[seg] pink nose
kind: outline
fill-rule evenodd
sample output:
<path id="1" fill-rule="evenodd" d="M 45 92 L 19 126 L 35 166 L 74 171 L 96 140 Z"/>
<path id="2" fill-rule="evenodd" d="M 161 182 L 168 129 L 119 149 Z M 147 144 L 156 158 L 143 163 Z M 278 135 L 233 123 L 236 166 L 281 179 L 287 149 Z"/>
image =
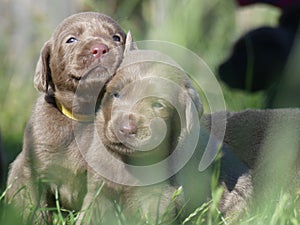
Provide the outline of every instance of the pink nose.
<path id="1" fill-rule="evenodd" d="M 137 128 L 133 121 L 130 121 L 127 123 L 122 124 L 120 128 L 119 129 L 120 134 L 124 135 L 125 136 L 132 136 L 136 135 L 137 131 Z"/>
<path id="2" fill-rule="evenodd" d="M 106 45 L 102 44 L 96 44 L 92 46 L 91 51 L 93 55 L 95 58 L 99 58 L 103 56 L 102 55 L 106 54 L 108 51 L 108 47 Z"/>

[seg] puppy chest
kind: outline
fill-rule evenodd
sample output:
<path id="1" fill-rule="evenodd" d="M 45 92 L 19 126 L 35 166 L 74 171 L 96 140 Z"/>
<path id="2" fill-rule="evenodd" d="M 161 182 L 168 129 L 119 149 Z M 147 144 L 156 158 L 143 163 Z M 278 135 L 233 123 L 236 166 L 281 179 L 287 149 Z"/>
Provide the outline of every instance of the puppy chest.
<path id="1" fill-rule="evenodd" d="M 57 192 L 60 204 L 63 208 L 70 209 L 80 210 L 83 200 L 84 197 L 87 191 L 86 184 L 86 174 L 84 173 L 80 174 L 76 174 L 69 172 L 65 172 L 64 180 L 56 180 L 56 182 L 51 184 L 51 190 L 53 197 Z"/>
<path id="2" fill-rule="evenodd" d="M 50 183 L 51 191 L 51 195 L 55 196 L 56 191 L 58 194 L 58 198 L 60 203 L 62 207 L 69 209 L 74 209 L 79 210 L 82 204 L 83 198 L 86 193 L 86 184 L 87 180 L 85 163 L 78 149 L 74 148 L 72 150 L 68 149 L 64 149 L 64 153 L 56 154 L 52 157 L 51 164 L 47 169 L 46 176 Z"/>

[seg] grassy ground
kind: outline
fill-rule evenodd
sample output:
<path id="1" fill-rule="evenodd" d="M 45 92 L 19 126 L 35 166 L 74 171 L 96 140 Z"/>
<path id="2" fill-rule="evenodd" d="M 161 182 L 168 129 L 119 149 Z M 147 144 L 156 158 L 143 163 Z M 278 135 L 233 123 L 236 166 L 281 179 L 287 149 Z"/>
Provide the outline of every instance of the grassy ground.
<path id="1" fill-rule="evenodd" d="M 192 0 L 142 1 L 132 0 L 122 1 L 114 0 L 109 3 L 95 0 L 83 1 L 84 9 L 100 11 L 113 16 L 127 30 L 131 30 L 136 40 L 158 39 L 165 40 L 187 47 L 204 59 L 214 73 L 216 74 L 218 64 L 229 54 L 231 45 L 234 40 L 244 27 L 249 27 L 253 24 L 263 23 L 274 24 L 278 15 L 270 9 L 264 11 L 258 16 L 259 22 L 255 20 L 255 13 L 247 19 L 243 17 L 243 23 L 234 21 L 237 16 L 241 17 L 241 13 L 235 15 L 236 9 L 233 2 L 221 0 L 204 1 Z M 33 81 L 34 67 L 38 53 L 35 45 L 31 43 L 32 49 L 24 60 L 33 65 L 26 72 L 25 76 L 20 76 L 18 71 L 22 70 L 22 64 L 16 66 L 14 62 L 15 56 L 10 52 L 11 40 L 10 31 L 0 33 L 1 40 L 0 45 L 0 126 L 2 133 L 3 143 L 6 159 L 6 165 L 14 159 L 21 150 L 23 131 L 38 93 L 33 89 Z M 299 196 L 284 191 L 271 198 L 270 202 L 257 204 L 257 208 L 250 210 L 241 221 L 234 224 L 270 224 L 275 225 L 291 224 L 295 225 L 300 224 Z M 235 111 L 247 108 L 261 108 L 264 98 L 262 93 L 251 95 L 230 89 L 221 84 L 226 102 L 227 109 Z M 210 201 L 202 205 L 185 220 L 195 219 L 197 225 L 211 225 L 227 223 L 217 210 L 216 204 L 220 191 L 215 189 L 213 197 L 216 201 Z M 0 225 L 6 225 L 21 224 L 18 213 L 14 212 L 10 207 L 0 205 Z M 63 217 L 58 204 L 57 208 L 52 210 L 57 212 L 52 224 L 74 224 L 76 217 L 76 213 L 66 211 L 67 218 Z M 0 193 L 0 203 L 4 202 L 5 190 Z M 39 28 L 47 25 L 42 22 L 36 21 L 33 23 L 39 24 Z M 40 44 L 46 40 L 39 40 Z"/>
<path id="2" fill-rule="evenodd" d="M 243 225 L 247 224 L 252 225 L 260 225 L 264 224 L 275 225 L 299 225 L 300 223 L 299 219 L 300 215 L 299 207 L 300 205 L 300 196 L 297 194 L 290 194 L 287 192 L 274 193 L 267 203 L 258 201 L 253 208 L 250 207 L 243 215 L 240 219 L 224 218 L 217 208 L 217 203 L 222 191 L 220 188 L 215 188 L 212 194 L 212 200 L 206 202 L 199 206 L 194 212 L 182 219 L 180 224 L 193 225 L 211 225 L 232 224 Z M 42 208 L 36 209 L 43 211 L 48 210 L 53 212 L 53 220 L 51 224 L 56 225 L 71 225 L 75 224 L 78 218 L 78 213 L 64 209 L 60 207 L 58 198 L 56 198 L 56 208 L 48 209 Z M 23 224 L 18 213 L 17 213 L 11 208 L 0 204 L 0 225 L 21 225 Z M 162 224 L 166 225 L 170 223 L 159 222 L 160 220 L 156 223 L 149 222 L 141 217 L 138 221 L 134 223 L 124 216 L 118 207 L 115 212 L 120 221 L 115 225 L 147 225 Z M 2 201 L 5 194 L 5 191 L 0 197 L 0 201 Z M 41 223 L 41 225 L 47 225 L 46 221 L 45 223 Z M 116 224 L 109 223 L 105 223 L 112 225 Z M 33 224 L 31 221 L 27 224 Z"/>

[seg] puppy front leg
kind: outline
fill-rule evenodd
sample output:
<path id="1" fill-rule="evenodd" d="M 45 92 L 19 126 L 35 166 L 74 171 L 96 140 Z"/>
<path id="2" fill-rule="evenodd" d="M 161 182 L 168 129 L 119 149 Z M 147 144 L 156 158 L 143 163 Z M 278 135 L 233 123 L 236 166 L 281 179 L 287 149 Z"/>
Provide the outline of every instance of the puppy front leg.
<path id="1" fill-rule="evenodd" d="M 130 224 L 135 224 L 142 219 L 150 224 L 177 224 L 176 217 L 181 210 L 183 206 L 183 197 L 181 192 L 174 187 L 166 183 L 162 183 L 154 185 L 142 187 L 133 187 L 127 188 L 120 201 L 123 203 L 124 207 L 123 211 L 126 216 L 127 214 L 127 219 Z"/>
<path id="2" fill-rule="evenodd" d="M 115 214 L 115 205 L 112 199 L 107 196 L 108 189 L 106 186 L 104 181 L 92 172 L 88 171 L 88 191 L 84 199 L 81 211 L 78 219 L 75 225 L 86 225 L 109 224 L 115 224 L 114 221 L 116 221 Z"/>
<path id="3" fill-rule="evenodd" d="M 22 153 L 21 153 L 13 163 L 10 170 L 8 177 L 7 186 L 7 191 L 5 197 L 5 201 L 9 204 L 13 205 L 21 214 L 24 221 L 35 223 L 35 222 L 40 223 L 45 220 L 49 221 L 52 218 L 47 214 L 43 213 L 42 211 L 38 210 L 41 207 L 46 207 L 46 190 L 43 190 L 40 185 L 37 181 L 33 176 L 32 171 L 26 162 L 25 158 Z"/>

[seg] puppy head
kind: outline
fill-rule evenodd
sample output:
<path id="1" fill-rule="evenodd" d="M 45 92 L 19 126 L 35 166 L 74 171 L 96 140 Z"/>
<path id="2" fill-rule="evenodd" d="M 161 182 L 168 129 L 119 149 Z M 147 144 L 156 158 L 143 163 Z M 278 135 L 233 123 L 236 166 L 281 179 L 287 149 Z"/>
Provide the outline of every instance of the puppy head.
<path id="1" fill-rule="evenodd" d="M 196 106 L 197 112 L 197 116 L 202 113 L 202 107 L 197 92 L 192 86 L 190 81 L 181 69 L 165 63 L 149 61 L 145 61 L 123 66 L 118 70 L 116 74 L 107 86 L 105 95 L 102 102 L 102 110 L 97 114 L 96 124 L 104 145 L 110 150 L 121 155 L 134 156 L 142 156 L 151 155 L 156 160 L 168 156 L 183 135 L 183 132 L 187 132 L 191 129 L 195 115 L 192 107 Z M 124 57 L 126 58 L 131 57 L 135 58 L 139 54 L 143 54 L 144 51 L 132 51 L 132 55 Z"/>
<path id="2" fill-rule="evenodd" d="M 222 81 L 231 87 L 248 91 L 253 92 L 269 88 L 271 86 L 281 77 L 292 45 L 292 36 L 283 29 L 279 28 L 266 27 L 262 27 L 249 32 L 240 38 L 234 45 L 231 56 L 223 63 L 219 66 L 219 75 Z"/>
<path id="3" fill-rule="evenodd" d="M 282 11 L 282 13 L 279 19 L 279 26 L 286 29 L 291 32 L 295 35 L 297 34 L 297 31 L 299 31 L 300 19 L 300 4 L 299 2 L 294 4 L 293 5 L 292 7 L 288 7 Z"/>
<path id="4" fill-rule="evenodd" d="M 49 41 L 47 41 L 41 51 L 40 57 L 37 65 L 34 80 L 34 85 L 39 91 L 47 93 L 50 87 L 55 93 L 55 98 L 65 98 L 70 98 L 75 92 L 80 80 L 86 79 L 88 76 L 94 83 L 97 79 L 99 85 L 104 83 L 113 75 L 123 56 L 124 46 L 126 39 L 126 35 L 119 25 L 112 19 L 105 15 L 93 12 L 85 12 L 70 16 L 63 21 L 56 29 Z"/>

